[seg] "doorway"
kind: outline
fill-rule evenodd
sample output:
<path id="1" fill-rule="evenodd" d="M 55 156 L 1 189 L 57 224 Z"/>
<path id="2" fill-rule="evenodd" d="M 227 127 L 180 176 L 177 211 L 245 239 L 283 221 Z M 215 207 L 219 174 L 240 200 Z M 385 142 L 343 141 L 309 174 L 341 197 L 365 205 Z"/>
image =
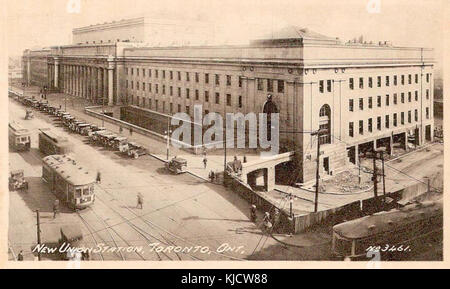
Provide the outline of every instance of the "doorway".
<path id="1" fill-rule="evenodd" d="M 323 161 L 323 165 L 324 169 L 327 174 L 330 174 L 329 161 L 329 157 L 324 157 Z"/>

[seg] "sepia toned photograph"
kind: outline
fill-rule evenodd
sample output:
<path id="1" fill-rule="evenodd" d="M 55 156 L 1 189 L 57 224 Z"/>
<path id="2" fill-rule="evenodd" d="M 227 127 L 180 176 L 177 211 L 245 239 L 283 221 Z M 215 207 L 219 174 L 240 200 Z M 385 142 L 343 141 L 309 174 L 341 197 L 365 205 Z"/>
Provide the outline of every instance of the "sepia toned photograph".
<path id="1" fill-rule="evenodd" d="M 339 268 L 353 260 L 366 267 L 388 262 L 444 262 L 444 39 L 446 29 L 445 1 L 367 0 L 334 1 L 246 0 L 172 0 L 166 1 L 146 0 L 19 0 L 6 2 L 4 57 L 8 67 L 2 85 L 2 106 L 1 201 L 5 259 L 0 264 L 36 266 L 40 260 L 79 267 L 93 261 L 115 261 L 114 266 L 126 267 L 132 261 L 171 261 L 179 267 L 185 262 L 218 261 L 290 261 L 327 261 Z"/>

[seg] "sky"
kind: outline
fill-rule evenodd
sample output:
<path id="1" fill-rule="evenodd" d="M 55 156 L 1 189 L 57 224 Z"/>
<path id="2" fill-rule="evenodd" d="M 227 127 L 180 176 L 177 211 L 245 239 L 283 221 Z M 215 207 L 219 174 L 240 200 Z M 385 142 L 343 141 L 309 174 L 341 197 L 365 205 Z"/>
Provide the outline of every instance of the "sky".
<path id="1" fill-rule="evenodd" d="M 269 35 L 272 31 L 287 25 L 293 25 L 304 27 L 325 35 L 339 38 L 345 41 L 363 35 L 366 41 L 390 41 L 396 46 L 430 47 L 435 49 L 436 62 L 441 62 L 443 49 L 444 5 L 445 0 L 336 0 L 332 1 L 304 0 L 167 0 L 163 1 L 149 0 L 16 0 L 7 2 L 7 46 L 10 55 L 20 55 L 24 49 L 56 45 L 71 44 L 71 33 L 73 28 L 145 15 L 156 18 L 203 20 L 216 27 L 216 39 L 230 44 L 247 42 L 262 35 Z M 379 11 L 367 8 L 369 2 L 380 2 Z"/>

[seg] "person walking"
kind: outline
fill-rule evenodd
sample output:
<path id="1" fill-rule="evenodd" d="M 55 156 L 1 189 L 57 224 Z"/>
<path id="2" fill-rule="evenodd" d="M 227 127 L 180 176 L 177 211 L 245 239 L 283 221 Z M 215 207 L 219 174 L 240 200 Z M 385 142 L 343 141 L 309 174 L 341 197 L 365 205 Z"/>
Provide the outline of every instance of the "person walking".
<path id="1" fill-rule="evenodd" d="M 99 170 L 97 173 L 96 181 L 99 185 L 101 182 L 101 174 Z"/>
<path id="2" fill-rule="evenodd" d="M 138 192 L 137 197 L 137 206 L 135 207 L 142 209 L 143 209 L 143 197 L 140 192 L 139 194 Z"/>
<path id="3" fill-rule="evenodd" d="M 18 255 L 17 257 L 17 261 L 24 261 L 23 250 L 21 250 Z"/>
<path id="4" fill-rule="evenodd" d="M 203 159 L 204 169 L 206 169 L 207 165 L 207 159 L 205 156 Z"/>
<path id="5" fill-rule="evenodd" d="M 53 219 L 55 219 L 57 214 L 59 214 L 59 201 L 60 200 L 56 199 L 53 205 Z"/>
<path id="6" fill-rule="evenodd" d="M 270 232 L 272 228 L 272 226 L 270 214 L 269 212 L 265 212 L 265 214 L 263 218 L 263 222 L 264 228 L 267 233 L 271 233 Z"/>
<path id="7" fill-rule="evenodd" d="M 133 133 L 133 131 L 132 126 L 131 128 L 130 126 L 129 133 L 131 137 Z"/>
<path id="8" fill-rule="evenodd" d="M 252 204 L 251 209 L 251 220 L 252 222 L 256 222 L 257 220 L 257 214 L 256 205 Z"/>

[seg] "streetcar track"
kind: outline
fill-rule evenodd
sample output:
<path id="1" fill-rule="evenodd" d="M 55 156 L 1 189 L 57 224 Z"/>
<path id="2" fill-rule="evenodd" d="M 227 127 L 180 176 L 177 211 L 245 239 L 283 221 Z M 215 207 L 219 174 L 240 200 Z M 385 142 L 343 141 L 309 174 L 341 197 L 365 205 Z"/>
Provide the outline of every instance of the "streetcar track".
<path id="1" fill-rule="evenodd" d="M 91 237 L 96 245 L 98 245 L 98 243 L 94 235 L 90 225 L 88 223 L 81 214 L 77 211 L 76 213 L 80 218 L 89 232 Z M 100 258 L 101 256 L 102 261 L 104 261 L 104 257 L 102 253 L 100 252 L 99 251 Z"/>

